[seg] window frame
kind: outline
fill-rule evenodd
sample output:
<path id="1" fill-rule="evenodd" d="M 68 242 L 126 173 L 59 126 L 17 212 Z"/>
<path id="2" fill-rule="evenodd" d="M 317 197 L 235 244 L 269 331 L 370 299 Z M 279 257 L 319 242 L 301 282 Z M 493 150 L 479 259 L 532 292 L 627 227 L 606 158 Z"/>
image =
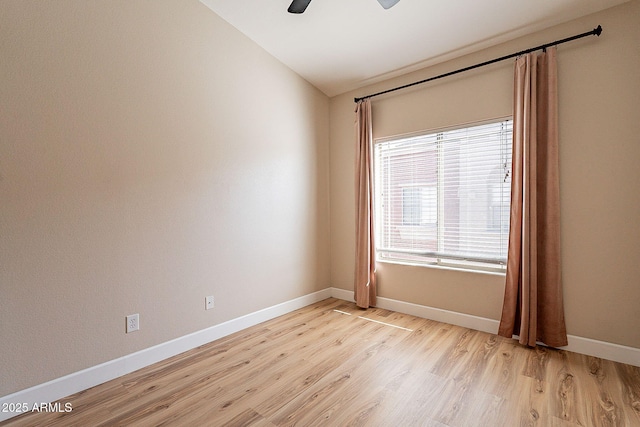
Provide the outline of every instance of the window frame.
<path id="1" fill-rule="evenodd" d="M 376 262 L 411 265 L 429 267 L 439 267 L 459 269 L 471 271 L 506 274 L 506 258 L 501 258 L 499 262 L 488 258 L 461 256 L 453 254 L 445 254 L 439 251 L 435 252 L 382 248 L 378 237 L 381 231 L 378 219 L 379 204 L 377 187 L 380 186 L 380 178 L 377 172 L 378 164 L 376 157 L 376 148 L 378 144 L 420 137 L 434 137 L 438 141 L 445 132 L 459 130 L 492 124 L 499 124 L 509 122 L 513 124 L 513 116 L 502 116 L 502 117 L 425 130 L 409 133 L 377 138 L 373 140 L 372 161 L 372 166 L 374 178 L 374 198 L 373 202 L 374 230 L 376 243 L 375 254 Z M 422 260 L 383 257 L 380 253 L 391 253 L 399 254 L 418 254 L 427 258 Z M 444 210 L 443 191 L 437 191 L 436 217 L 441 219 Z M 426 225 L 437 228 L 438 250 L 443 239 L 443 227 L 439 225 L 437 219 L 435 223 Z M 436 187 L 440 187 L 444 172 L 443 168 L 438 168 L 437 175 Z M 509 185 L 509 194 L 511 187 L 510 181 L 511 175 L 511 159 L 509 159 L 508 171 Z M 402 225 L 406 227 L 424 227 L 425 223 L 415 225 Z M 419 183 L 412 185 L 418 187 L 430 185 Z M 508 239 L 509 232 L 507 227 L 506 234 Z M 512 136 L 507 142 L 511 144 Z M 412 186 L 407 184 L 406 188 Z M 428 258 L 429 254 L 434 256 Z M 400 201 L 403 206 L 404 201 Z M 499 232 L 504 233 L 504 229 Z"/>

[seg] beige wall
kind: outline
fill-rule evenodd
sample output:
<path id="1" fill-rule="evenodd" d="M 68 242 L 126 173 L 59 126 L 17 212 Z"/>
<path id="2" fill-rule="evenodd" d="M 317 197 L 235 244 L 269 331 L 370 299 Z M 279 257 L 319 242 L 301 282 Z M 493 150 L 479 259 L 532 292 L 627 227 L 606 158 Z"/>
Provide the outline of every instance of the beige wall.
<path id="1" fill-rule="evenodd" d="M 5 395 L 329 286 L 329 99 L 195 0 L 42 1 L 2 0 L 0 10 L 0 395 Z M 124 334 L 125 314 L 140 313 L 140 332 Z M 204 296 L 215 295 L 216 309 L 204 311 Z"/>
<path id="2" fill-rule="evenodd" d="M 592 29 L 601 24 L 605 31 L 600 38 L 591 37 L 559 46 L 559 89 L 562 255 L 565 303 L 568 332 L 573 335 L 640 348 L 640 91 L 640 2 L 636 1 L 465 57 L 331 99 L 331 281 L 334 287 L 352 290 L 354 253 L 353 98 L 439 74 Z M 378 98 L 373 101 L 374 137 L 382 137 L 511 115 L 512 63 L 508 61 Z M 504 288 L 504 276 L 378 263 L 380 296 L 499 320 Z"/>

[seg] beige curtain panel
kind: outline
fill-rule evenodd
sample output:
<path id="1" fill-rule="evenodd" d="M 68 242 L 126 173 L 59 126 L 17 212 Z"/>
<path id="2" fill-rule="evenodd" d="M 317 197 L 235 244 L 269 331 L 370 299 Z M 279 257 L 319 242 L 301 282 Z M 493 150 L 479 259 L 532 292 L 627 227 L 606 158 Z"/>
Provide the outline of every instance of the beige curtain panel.
<path id="1" fill-rule="evenodd" d="M 537 340 L 553 348 L 568 345 L 564 315 L 560 257 L 559 192 L 556 48 L 552 47 L 543 53 L 531 53 L 516 59 L 514 77 L 513 172 L 512 180 L 510 230 L 504 302 L 499 334 L 506 337 L 518 335 L 520 344 L 535 346 Z"/>
<path id="2" fill-rule="evenodd" d="M 355 300 L 358 307 L 367 308 L 376 304 L 375 244 L 374 246 L 373 199 L 372 146 L 371 101 L 367 99 L 357 103 L 356 114 L 356 189 L 356 259 L 354 293 Z"/>

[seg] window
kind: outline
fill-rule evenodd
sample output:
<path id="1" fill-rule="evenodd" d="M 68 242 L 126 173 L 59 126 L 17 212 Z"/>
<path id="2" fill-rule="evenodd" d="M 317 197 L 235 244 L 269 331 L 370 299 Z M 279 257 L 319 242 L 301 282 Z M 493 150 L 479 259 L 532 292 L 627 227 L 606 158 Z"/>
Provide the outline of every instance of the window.
<path id="1" fill-rule="evenodd" d="M 402 210 L 403 220 L 403 225 L 416 225 L 435 224 L 437 220 L 437 189 L 435 185 L 429 186 L 412 186 L 403 188 L 402 199 L 403 206 Z"/>
<path id="2" fill-rule="evenodd" d="M 509 225 L 511 170 L 511 144 L 512 124 L 511 119 L 462 128 L 393 139 L 377 140 L 374 149 L 376 239 L 378 260 L 456 266 L 472 268 L 504 270 L 506 261 Z"/>

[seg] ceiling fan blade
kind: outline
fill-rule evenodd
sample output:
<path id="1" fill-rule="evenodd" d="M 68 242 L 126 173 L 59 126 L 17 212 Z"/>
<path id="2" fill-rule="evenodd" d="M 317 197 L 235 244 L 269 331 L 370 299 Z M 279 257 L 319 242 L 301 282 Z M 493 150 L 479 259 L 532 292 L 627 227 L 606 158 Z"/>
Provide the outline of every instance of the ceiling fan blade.
<path id="1" fill-rule="evenodd" d="M 385 9 L 389 9 L 390 8 L 399 2 L 399 0 L 378 0 L 379 4 Z"/>
<path id="2" fill-rule="evenodd" d="M 311 1 L 312 0 L 293 0 L 291 4 L 288 9 L 288 13 L 300 14 L 304 12 Z"/>

